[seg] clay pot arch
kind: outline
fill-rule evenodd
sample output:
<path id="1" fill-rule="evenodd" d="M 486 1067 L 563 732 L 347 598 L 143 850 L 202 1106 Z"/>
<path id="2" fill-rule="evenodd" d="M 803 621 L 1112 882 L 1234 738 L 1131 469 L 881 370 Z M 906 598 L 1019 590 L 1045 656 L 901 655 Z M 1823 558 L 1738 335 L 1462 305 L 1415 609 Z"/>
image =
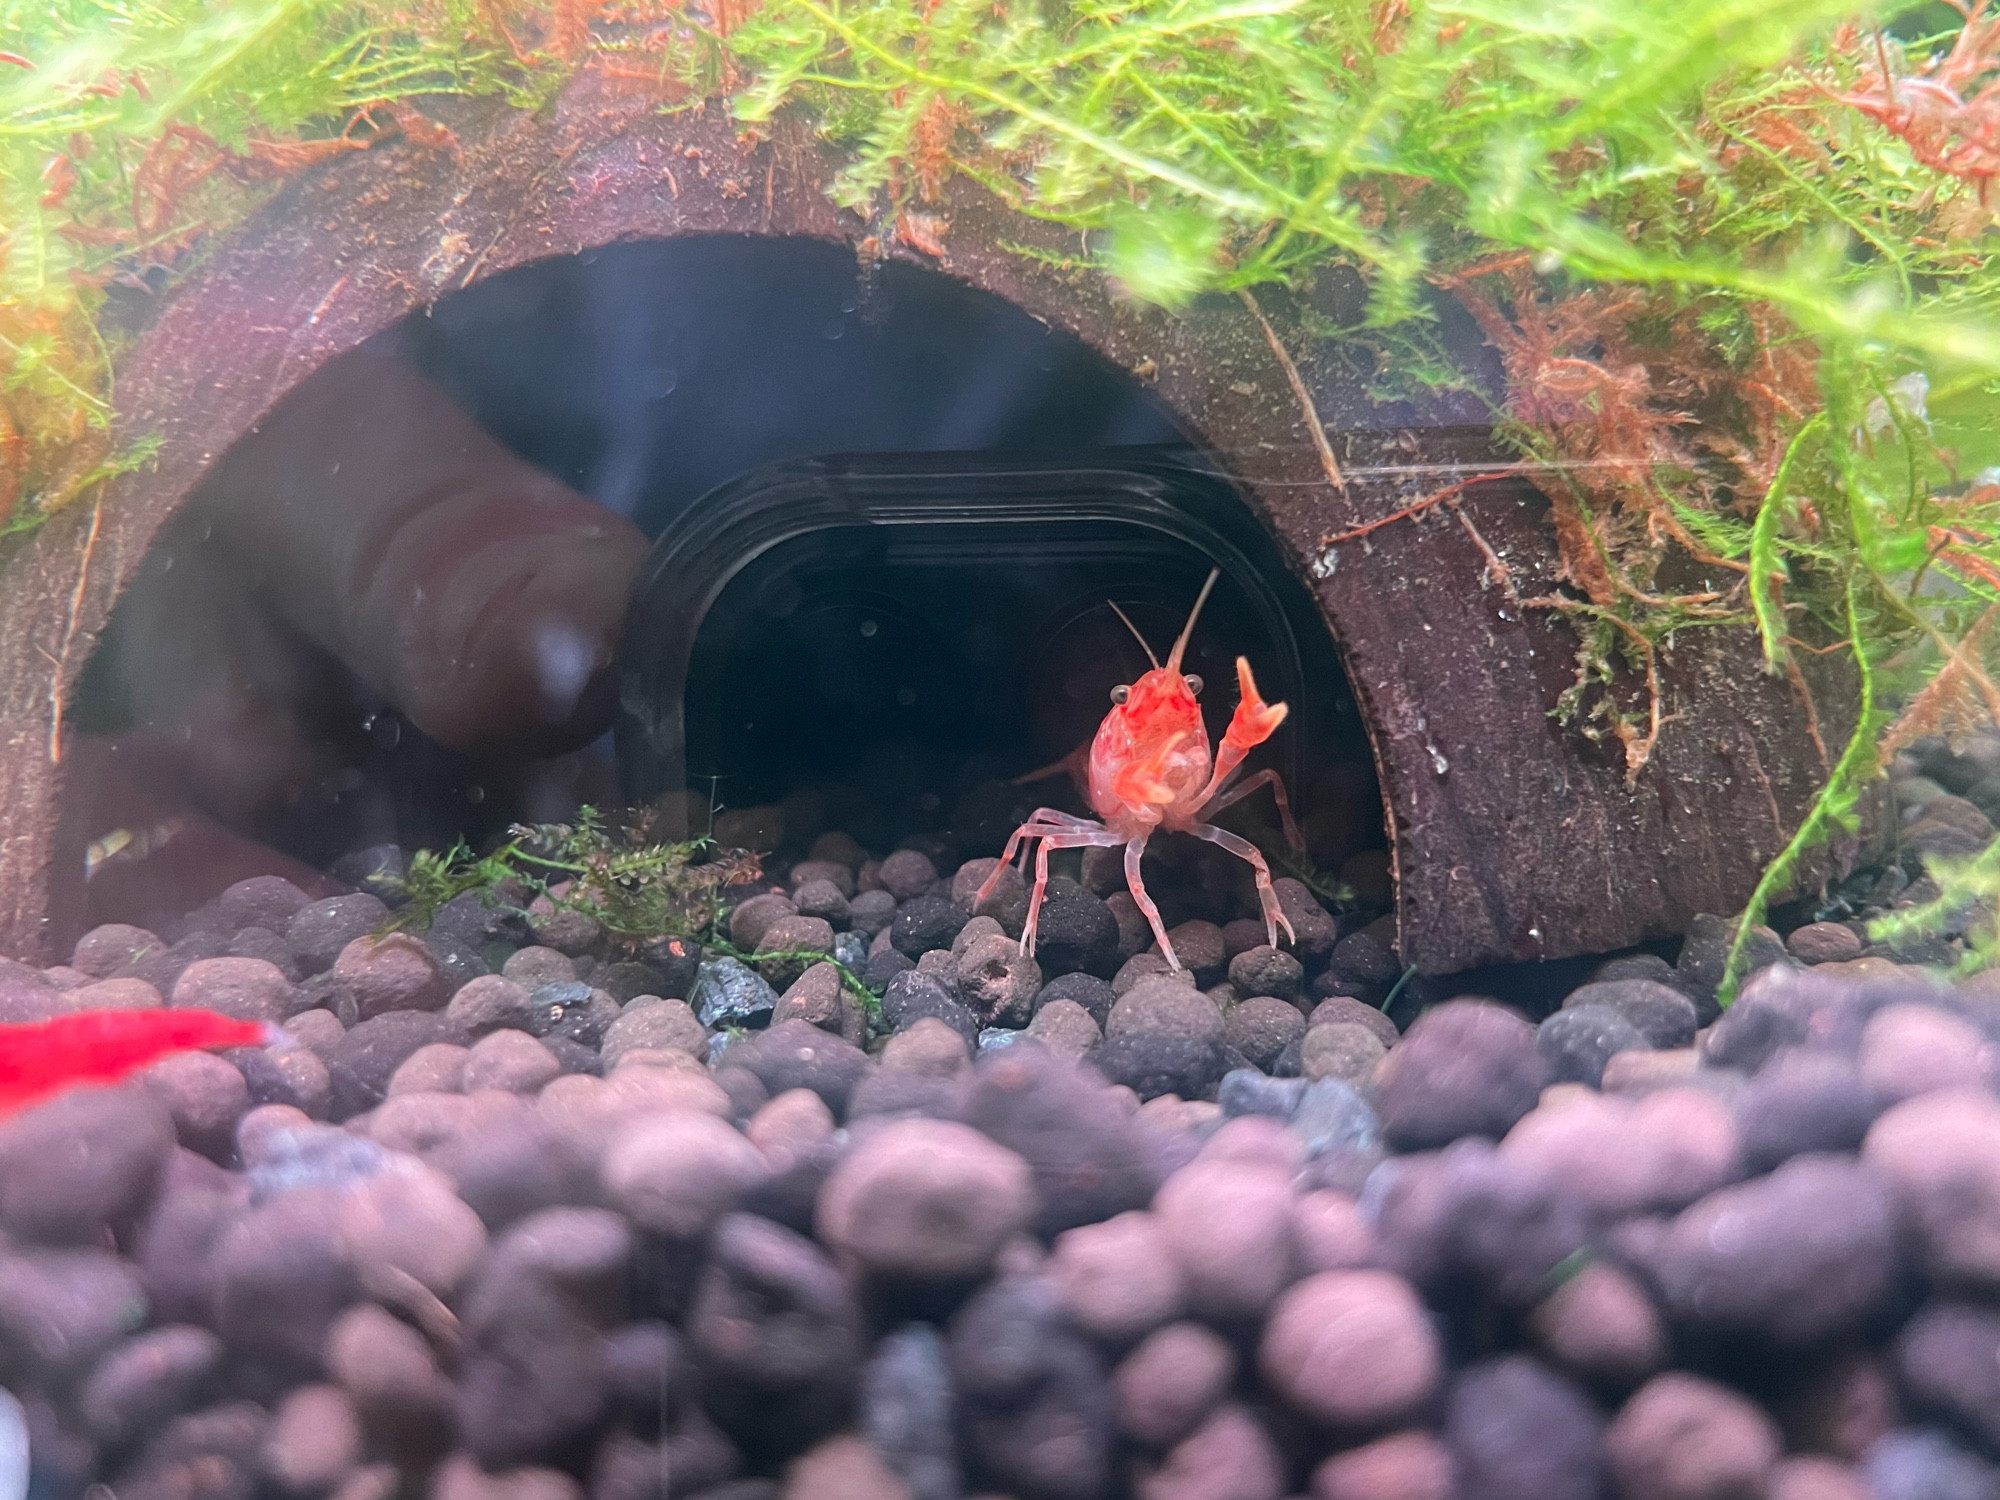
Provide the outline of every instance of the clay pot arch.
<path id="1" fill-rule="evenodd" d="M 1368 403 L 1358 371 L 1302 332 L 1284 298 L 1269 298 L 1270 333 L 1248 307 L 1221 298 L 1173 315 L 1119 300 L 1103 278 L 1066 272 L 1000 247 L 1011 242 L 1070 249 L 1054 227 L 1011 214 L 962 183 L 950 193 L 947 272 L 1077 336 L 1141 380 L 1226 462 L 1312 591 L 1338 643 L 1371 737 L 1385 804 L 1404 956 L 1426 971 L 1605 950 L 1681 931 L 1695 912 L 1733 909 L 1800 818 L 1823 772 L 1800 700 L 1786 682 L 1762 675 L 1750 640 L 1715 632 L 1674 652 L 1663 685 L 1673 716 L 1644 775 L 1628 786 L 1621 756 L 1558 725 L 1547 712 L 1574 675 L 1576 640 L 1565 623 L 1512 602 L 1489 568 L 1490 546 L 1523 596 L 1558 586 L 1545 504 L 1524 482 L 1489 483 L 1466 496 L 1467 526 L 1442 509 L 1330 555 L 1325 537 L 1387 514 L 1493 459 L 1464 407 L 1382 412 Z M 119 595 L 156 535 L 212 462 L 309 372 L 430 302 L 508 269 L 625 240 L 705 233 L 801 235 L 872 251 L 882 238 L 825 196 L 835 164 L 795 123 L 747 141 L 720 109 L 665 116 L 586 69 L 548 111 L 466 108 L 455 154 L 398 142 L 333 160 L 296 178 L 168 297 L 119 363 L 120 427 L 161 439 L 158 462 L 53 519 L 0 565 L 0 953 L 51 961 L 50 895 L 62 792 L 60 713 Z M 1329 484 L 1295 374 L 1351 477 L 1343 490 Z M 1823 735 L 1843 733 L 1840 683 L 1821 684 Z"/>

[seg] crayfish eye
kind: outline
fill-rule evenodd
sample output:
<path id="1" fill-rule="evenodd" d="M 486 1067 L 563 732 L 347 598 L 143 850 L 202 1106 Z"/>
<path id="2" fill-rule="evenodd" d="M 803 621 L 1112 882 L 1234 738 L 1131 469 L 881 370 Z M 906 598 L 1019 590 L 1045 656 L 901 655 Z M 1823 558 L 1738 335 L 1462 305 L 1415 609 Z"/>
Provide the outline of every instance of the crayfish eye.
<path id="1" fill-rule="evenodd" d="M 1119 705 L 1125 704 L 1129 698 L 1130 690 L 1129 685 L 1117 685 L 1110 690 L 1110 698 L 1113 703 Z"/>
<path id="2" fill-rule="evenodd" d="M 1198 696 L 1204 685 L 1201 676 L 1193 674 L 1187 674 L 1184 680 L 1191 694 Z"/>

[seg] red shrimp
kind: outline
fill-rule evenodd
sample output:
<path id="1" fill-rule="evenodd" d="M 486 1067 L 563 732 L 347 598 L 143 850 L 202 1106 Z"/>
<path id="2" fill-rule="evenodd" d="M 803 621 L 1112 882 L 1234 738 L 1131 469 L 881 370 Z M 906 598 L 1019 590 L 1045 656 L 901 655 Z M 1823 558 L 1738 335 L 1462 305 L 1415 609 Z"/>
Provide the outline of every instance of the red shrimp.
<path id="1" fill-rule="evenodd" d="M 31 1023 L 0 1025 L 0 1117 L 40 1102 L 73 1085 L 115 1082 L 172 1053 L 186 1050 L 266 1045 L 271 1039 L 265 1024 L 197 1009 L 87 1011 Z"/>
<path id="2" fill-rule="evenodd" d="M 1040 807 L 1010 836 L 1000 861 L 976 894 L 975 907 L 990 896 L 1021 845 L 1038 843 L 1034 884 L 1021 939 L 1022 952 L 1032 956 L 1051 849 L 1124 846 L 1124 866 L 1129 892 L 1146 917 L 1171 968 L 1182 967 L 1139 871 L 1146 844 L 1155 831 L 1184 832 L 1216 844 L 1251 864 L 1269 942 L 1276 947 L 1278 928 L 1295 940 L 1291 924 L 1278 904 L 1266 858 L 1250 841 L 1202 820 L 1268 784 L 1272 789 L 1287 837 L 1295 849 L 1304 847 L 1280 776 L 1267 768 L 1231 785 L 1249 751 L 1271 736 L 1287 716 L 1287 705 L 1262 701 L 1246 657 L 1235 660 L 1241 698 L 1214 759 L 1197 700 L 1201 679 L 1181 672 L 1182 659 L 1197 618 L 1221 571 L 1210 573 L 1164 666 L 1139 636 L 1154 666 L 1135 682 L 1112 689 L 1113 705 L 1088 748 L 1086 795 L 1102 822 Z"/>

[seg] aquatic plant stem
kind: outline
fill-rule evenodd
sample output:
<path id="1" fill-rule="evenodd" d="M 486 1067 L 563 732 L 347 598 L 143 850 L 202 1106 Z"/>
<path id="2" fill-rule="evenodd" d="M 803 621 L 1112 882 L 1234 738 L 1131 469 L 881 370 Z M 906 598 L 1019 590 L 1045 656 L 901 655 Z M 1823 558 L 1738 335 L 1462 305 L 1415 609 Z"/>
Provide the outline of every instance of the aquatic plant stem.
<path id="1" fill-rule="evenodd" d="M 1779 854 L 1768 864 L 1740 914 L 1726 954 L 1717 993 L 1718 1002 L 1725 1008 L 1732 1002 L 1739 987 L 1751 929 L 1762 921 L 1772 895 L 1787 881 L 1802 855 L 1830 833 L 1840 817 L 1850 808 L 1862 785 L 1873 776 L 1876 764 L 1875 740 L 1881 726 L 1876 704 L 1875 676 L 1867 654 L 1857 602 L 1857 582 L 1850 576 L 1846 595 L 1848 626 L 1859 678 L 1859 709 L 1855 726 L 1819 797 Z"/>

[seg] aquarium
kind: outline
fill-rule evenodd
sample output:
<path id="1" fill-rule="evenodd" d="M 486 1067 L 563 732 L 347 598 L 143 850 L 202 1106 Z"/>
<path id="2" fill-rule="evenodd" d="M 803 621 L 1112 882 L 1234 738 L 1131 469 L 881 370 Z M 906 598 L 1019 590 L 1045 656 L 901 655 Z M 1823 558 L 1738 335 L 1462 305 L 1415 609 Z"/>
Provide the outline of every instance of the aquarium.
<path id="1" fill-rule="evenodd" d="M 8 12 L 0 63 L 0 1500 L 1972 1500 L 2000 1493 L 2000 307 L 2000 21 L 1982 5 L 1632 0 L 1152 0 L 1042 3 L 168 0 L 147 10 L 61 0 Z"/>

